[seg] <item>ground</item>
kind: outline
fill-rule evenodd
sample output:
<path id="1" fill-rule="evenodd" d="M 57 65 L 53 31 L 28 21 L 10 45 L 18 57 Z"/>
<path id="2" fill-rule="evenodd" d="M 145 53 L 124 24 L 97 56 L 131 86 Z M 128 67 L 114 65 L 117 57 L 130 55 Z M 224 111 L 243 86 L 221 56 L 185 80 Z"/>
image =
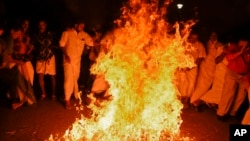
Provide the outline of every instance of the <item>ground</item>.
<path id="1" fill-rule="evenodd" d="M 51 134 L 60 136 L 64 134 L 67 129 L 71 126 L 75 119 L 79 117 L 79 113 L 74 109 L 70 110 L 66 110 L 61 101 L 63 100 L 53 101 L 49 100 L 51 99 L 46 99 L 42 101 L 40 100 L 36 105 L 30 106 L 23 106 L 18 109 L 14 110 L 11 109 L 6 102 L 1 102 L 0 109 L 1 116 L 0 125 L 0 141 L 42 141 L 48 139 Z M 183 110 L 181 115 L 183 122 L 181 125 L 181 136 L 188 137 L 192 140 L 199 141 L 225 141 L 229 140 L 229 124 L 236 124 L 240 123 L 239 120 L 233 119 L 225 121 L 219 121 L 216 117 L 215 111 L 204 106 L 202 112 L 196 112 L 193 108 Z"/>
<path id="2" fill-rule="evenodd" d="M 63 105 L 63 80 L 62 65 L 57 65 L 57 91 L 58 101 L 51 101 L 49 98 L 44 100 L 38 100 L 37 104 L 32 106 L 23 106 L 15 110 L 12 110 L 9 102 L 5 100 L 3 95 L 1 92 L 0 99 L 0 141 L 43 141 L 49 138 L 51 134 L 55 135 L 62 136 L 65 132 L 80 115 L 75 109 L 70 110 L 66 110 Z M 217 119 L 215 111 L 205 106 L 203 107 L 201 112 L 197 112 L 192 108 L 187 109 L 183 109 L 181 116 L 183 121 L 180 128 L 182 137 L 188 137 L 192 140 L 199 141 L 229 141 L 229 124 L 239 124 L 243 114 L 246 109 L 248 102 L 244 103 L 239 112 L 239 118 L 237 119 L 232 118 L 224 122 L 220 121 Z M 83 80 L 86 80 L 86 76 L 84 74 L 79 77 Z M 37 94 L 37 84 L 35 83 L 34 89 Z M 59 57 L 58 64 L 62 64 L 60 55 Z M 88 66 L 88 62 L 82 62 L 84 65 L 81 66 Z M 84 112 L 87 116 L 88 109 Z M 73 100 L 74 103 L 78 103 L 74 99 Z M 86 67 L 81 69 L 86 70 Z M 36 76 L 34 82 L 36 82 Z M 81 71 L 87 73 L 89 72 Z"/>

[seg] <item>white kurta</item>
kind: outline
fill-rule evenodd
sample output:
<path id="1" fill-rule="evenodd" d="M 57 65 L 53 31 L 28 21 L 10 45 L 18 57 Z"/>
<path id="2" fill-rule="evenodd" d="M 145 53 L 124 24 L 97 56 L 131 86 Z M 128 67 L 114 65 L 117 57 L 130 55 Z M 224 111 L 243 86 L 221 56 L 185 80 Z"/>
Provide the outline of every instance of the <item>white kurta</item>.
<path id="1" fill-rule="evenodd" d="M 181 96 L 186 97 L 191 97 L 192 93 L 193 93 L 197 77 L 198 71 L 198 67 L 196 66 L 188 70 L 184 70 L 186 71 L 181 72 L 181 74 L 183 78 L 180 78 L 183 80 L 180 83 L 179 88 L 181 95 Z M 204 45 L 200 42 L 196 42 L 190 47 L 192 48 L 188 53 L 192 55 L 195 61 L 196 60 L 199 58 L 204 58 L 206 57 L 206 53 Z"/>
<path id="2" fill-rule="evenodd" d="M 207 103 L 211 103 L 218 104 L 220 101 L 222 93 L 224 83 L 225 73 L 226 73 L 228 68 L 227 67 L 227 61 L 225 58 L 223 61 L 216 65 L 215 73 L 214 74 L 214 78 L 212 84 L 212 88 L 204 94 L 201 98 L 201 100 L 205 101 Z"/>
<path id="3" fill-rule="evenodd" d="M 223 90 L 221 95 L 221 99 L 218 105 L 217 114 L 218 115 L 223 116 L 227 114 L 232 115 L 230 116 L 235 116 L 239 108 L 243 102 L 246 97 L 246 92 L 245 94 L 247 87 L 247 82 L 243 79 L 243 75 L 240 75 L 228 69 L 228 70 L 225 75 L 225 82 L 227 83 L 224 83 Z"/>
<path id="4" fill-rule="evenodd" d="M 199 69 L 196 86 L 193 94 L 192 95 L 190 102 L 192 103 L 198 100 L 208 91 L 212 84 L 214 76 L 214 74 L 216 66 L 215 62 L 215 58 L 223 52 L 223 48 L 222 44 L 216 41 L 214 42 L 208 41 L 207 48 L 207 55 L 203 61 L 202 61 L 200 66 Z"/>
<path id="5" fill-rule="evenodd" d="M 78 83 L 77 83 L 79 76 L 80 72 L 80 68 L 81 56 L 83 52 L 84 48 L 84 47 L 87 43 L 88 46 L 93 46 L 93 41 L 91 37 L 85 32 L 81 32 L 77 33 L 76 30 L 72 29 L 70 29 L 68 30 L 63 32 L 61 38 L 59 42 L 60 46 L 60 47 L 64 47 L 68 56 L 70 57 L 71 62 L 69 63 L 64 60 L 63 62 L 64 70 L 64 85 L 65 97 L 65 101 L 69 100 L 73 92 L 75 96 L 77 99 L 78 97 Z"/>
<path id="6" fill-rule="evenodd" d="M 241 123 L 244 125 L 250 125 L 250 109 L 249 107 L 245 114 Z"/>
<path id="7" fill-rule="evenodd" d="M 248 109 L 245 114 L 241 123 L 245 125 L 250 125 L 250 107 Z M 248 91 L 247 92 L 248 92 L 248 101 L 249 101 L 249 104 L 250 104 L 250 87 L 248 87 Z M 250 106 L 250 105 L 249 105 Z"/>

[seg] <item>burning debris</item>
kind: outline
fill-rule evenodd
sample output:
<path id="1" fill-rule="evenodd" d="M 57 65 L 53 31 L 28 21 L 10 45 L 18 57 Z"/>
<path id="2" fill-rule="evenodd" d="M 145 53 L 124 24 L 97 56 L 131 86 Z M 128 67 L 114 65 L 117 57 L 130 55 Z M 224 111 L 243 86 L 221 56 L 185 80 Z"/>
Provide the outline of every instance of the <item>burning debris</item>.
<path id="1" fill-rule="evenodd" d="M 184 53 L 188 44 L 186 41 L 191 24 L 186 24 L 181 32 L 177 23 L 174 27 L 175 29 L 175 34 L 169 34 L 169 29 L 170 25 L 165 21 L 164 17 L 167 12 L 166 9 L 170 0 L 166 0 L 160 4 L 158 0 L 130 0 L 126 6 L 122 7 L 122 13 L 121 18 L 116 21 L 117 27 L 105 38 L 108 52 L 101 52 L 96 62 L 91 68 L 91 72 L 98 76 L 102 76 L 109 85 L 108 94 L 113 97 L 109 100 L 103 101 L 99 107 L 94 104 L 88 105 L 93 111 L 91 118 L 81 117 L 81 119 L 76 120 L 71 129 L 67 130 L 64 136 L 56 139 L 51 136 L 50 140 L 72 140 L 101 141 L 121 141 L 126 140 L 130 141 L 185 140 L 187 139 L 180 137 L 180 127 L 182 120 L 180 116 L 182 105 L 178 98 L 179 94 L 177 86 L 175 73 L 178 68 L 193 67 L 194 63 L 191 57 Z"/>

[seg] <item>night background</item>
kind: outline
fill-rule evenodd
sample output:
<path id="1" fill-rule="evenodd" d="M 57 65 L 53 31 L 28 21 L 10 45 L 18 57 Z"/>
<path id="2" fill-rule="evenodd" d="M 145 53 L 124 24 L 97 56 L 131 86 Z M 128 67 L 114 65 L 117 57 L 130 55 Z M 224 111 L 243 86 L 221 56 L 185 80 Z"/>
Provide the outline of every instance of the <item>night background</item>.
<path id="1" fill-rule="evenodd" d="M 75 19 L 84 19 L 86 23 L 86 30 L 91 32 L 91 29 L 100 27 L 104 31 L 110 29 L 115 19 L 119 18 L 121 5 L 129 0 L 0 0 L 0 23 L 6 23 L 6 27 L 10 27 L 13 23 L 14 25 L 18 20 L 27 19 L 31 21 L 30 26 L 31 30 L 37 28 L 37 21 L 40 19 L 46 19 L 48 22 L 48 27 L 60 36 L 66 25 Z M 55 102 L 48 99 L 43 101 L 39 101 L 38 106 L 31 107 L 25 106 L 16 110 L 10 110 L 10 107 L 6 107 L 6 103 L 2 103 L 2 94 L 0 98 L 0 111 L 1 115 L 0 126 L 0 140 L 17 141 L 26 140 L 46 140 L 52 133 L 62 135 L 75 121 L 80 113 L 74 110 L 67 110 L 62 106 L 63 84 L 63 73 L 62 53 L 58 49 L 57 64 L 57 72 L 58 90 L 59 100 Z M 215 31 L 219 34 L 220 40 L 225 43 L 231 38 L 236 38 L 241 35 L 250 38 L 250 0 L 174 0 L 169 6 L 166 18 L 168 22 L 173 23 L 177 21 L 185 21 L 190 19 L 194 19 L 198 20 L 197 24 L 194 26 L 193 30 L 198 32 L 203 43 L 207 41 L 210 31 Z M 230 120 L 223 123 L 216 118 L 214 109 L 208 108 L 201 112 L 196 112 L 193 108 L 183 110 L 182 118 L 184 122 L 181 127 L 182 134 L 187 136 L 194 137 L 199 141 L 219 141 L 228 140 L 229 136 L 229 124 L 239 124 L 241 120 Z M 249 105 L 247 100 L 240 111 L 239 115 L 242 116 L 245 112 Z M 177 9 L 177 3 L 181 3 L 184 5 L 182 9 Z M 37 91 L 37 82 L 35 79 L 34 90 Z M 82 66 L 88 67 L 85 63 Z M 85 78 L 80 80 L 85 82 Z M 88 58 L 88 54 L 84 56 Z"/>
<path id="2" fill-rule="evenodd" d="M 76 18 L 80 18 L 85 20 L 87 24 L 87 28 L 99 27 L 104 28 L 110 26 L 114 19 L 118 18 L 120 13 L 120 8 L 126 0 L 0 0 L 0 16 L 2 21 L 7 19 L 12 20 L 27 18 L 31 20 L 31 25 L 36 26 L 35 22 L 41 18 L 47 19 L 49 23 L 49 27 L 55 30 L 61 30 L 65 25 L 69 21 Z M 174 22 L 180 20 L 186 20 L 195 18 L 199 21 L 194 28 L 203 36 L 207 35 L 209 31 L 214 30 L 218 32 L 220 36 L 225 37 L 232 34 L 242 34 L 249 35 L 250 15 L 250 0 L 173 0 L 172 4 L 168 8 L 168 13 L 167 18 L 169 22 Z M 182 9 L 177 9 L 176 4 L 181 3 L 184 5 Z"/>

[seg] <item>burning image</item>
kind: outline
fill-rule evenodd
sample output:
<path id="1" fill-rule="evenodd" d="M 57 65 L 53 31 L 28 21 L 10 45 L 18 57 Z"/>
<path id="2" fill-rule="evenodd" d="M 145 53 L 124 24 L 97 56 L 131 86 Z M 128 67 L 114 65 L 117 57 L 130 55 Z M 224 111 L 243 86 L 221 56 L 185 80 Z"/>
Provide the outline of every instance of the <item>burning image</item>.
<path id="1" fill-rule="evenodd" d="M 120 19 L 116 20 L 116 28 L 104 37 L 102 42 L 105 43 L 104 49 L 100 53 L 95 64 L 91 67 L 91 72 L 99 78 L 105 79 L 109 87 L 105 95 L 110 96 L 109 100 L 103 101 L 97 106 L 94 101 L 88 106 L 93 112 L 90 118 L 83 117 L 74 122 L 72 127 L 66 132 L 64 136 L 59 138 L 51 136 L 49 140 L 72 140 L 101 141 L 137 141 L 180 140 L 186 140 L 180 136 L 180 126 L 182 122 L 181 116 L 182 105 L 179 99 L 179 93 L 177 87 L 178 84 L 176 71 L 180 68 L 189 68 L 194 66 L 194 61 L 190 55 L 186 54 L 188 47 L 187 39 L 192 23 L 186 24 L 180 29 L 178 24 L 174 25 L 175 32 L 170 32 L 170 25 L 166 22 L 164 17 L 167 13 L 166 9 L 169 4 L 168 0 L 161 2 L 158 0 L 131 0 L 121 9 L 122 13 Z"/>

